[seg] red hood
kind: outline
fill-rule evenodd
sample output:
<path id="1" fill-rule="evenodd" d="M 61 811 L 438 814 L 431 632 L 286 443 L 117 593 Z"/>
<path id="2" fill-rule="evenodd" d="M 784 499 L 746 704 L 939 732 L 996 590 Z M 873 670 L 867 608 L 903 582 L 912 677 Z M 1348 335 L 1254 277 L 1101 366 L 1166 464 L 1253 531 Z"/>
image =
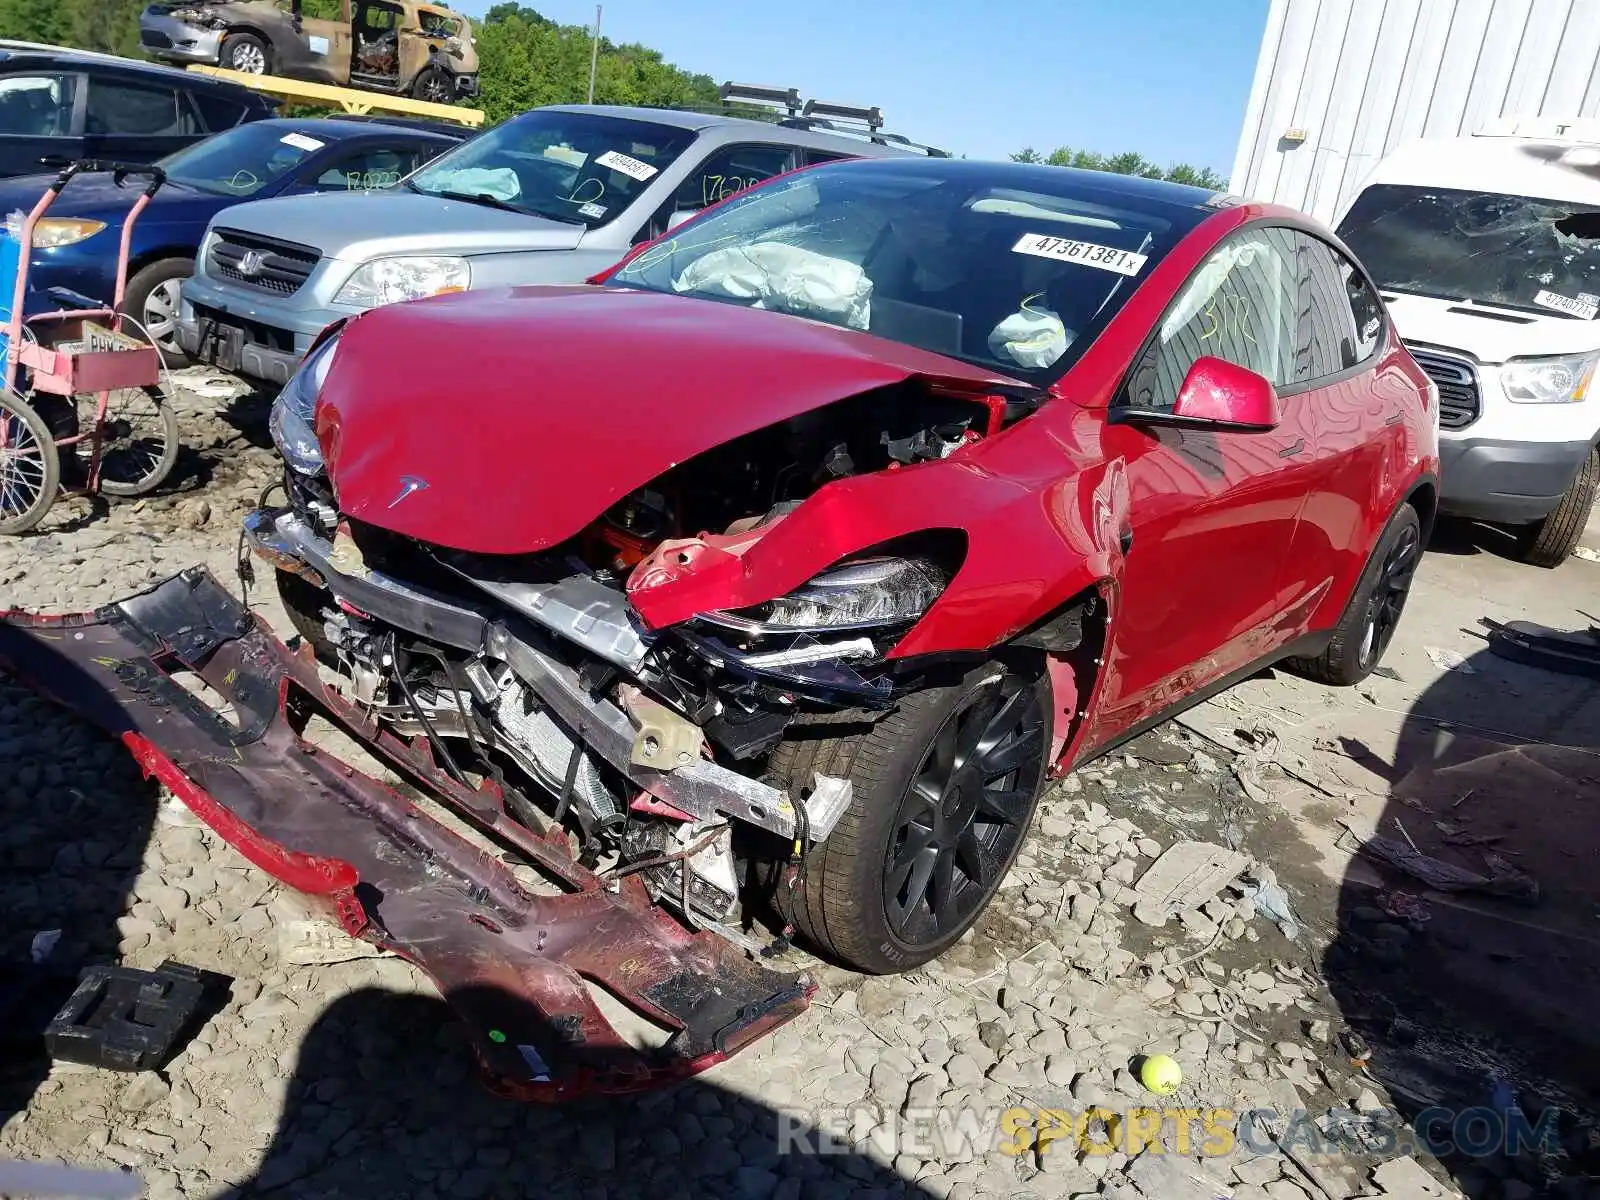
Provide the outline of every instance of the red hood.
<path id="1" fill-rule="evenodd" d="M 317 406 L 316 425 L 341 510 L 358 520 L 429 542 L 481 553 L 519 553 L 548 548 L 577 534 L 614 503 L 673 466 L 739 436 L 867 390 L 922 376 L 970 387 L 1014 381 L 930 352 L 796 317 L 705 301 L 609 287 L 573 286 L 476 291 L 373 310 L 352 322 L 343 336 Z"/>

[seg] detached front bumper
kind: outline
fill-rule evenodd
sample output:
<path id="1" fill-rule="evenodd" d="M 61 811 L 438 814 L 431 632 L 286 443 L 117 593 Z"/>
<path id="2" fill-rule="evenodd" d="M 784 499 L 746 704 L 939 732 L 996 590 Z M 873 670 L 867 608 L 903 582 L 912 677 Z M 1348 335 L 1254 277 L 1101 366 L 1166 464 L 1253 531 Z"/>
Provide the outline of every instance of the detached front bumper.
<path id="1" fill-rule="evenodd" d="M 0 615 L 0 662 L 20 678 L 119 737 L 144 767 L 253 863 L 322 903 L 347 932 L 398 953 L 422 968 L 463 1018 L 490 1087 L 512 1098 L 540 1101 L 641 1090 L 706 1069 L 806 1009 L 813 984 L 762 968 L 715 934 L 690 932 L 651 902 L 637 875 L 608 883 L 572 860 L 563 841 L 545 840 L 507 817 L 497 791 L 462 788 L 437 768 L 425 745 L 408 743 L 380 730 L 320 681 L 310 658 L 293 654 L 201 568 L 195 568 L 126 600 L 84 615 Z M 307 720 L 318 714 L 486 835 L 510 845 L 567 889 L 560 895 L 530 895 L 501 862 L 447 829 L 397 792 L 301 740 Z M 662 1048 L 642 1051 L 627 1044 L 601 1014 L 585 979 L 675 1032 Z M 190 671 L 232 707 L 232 721 L 176 681 Z"/>

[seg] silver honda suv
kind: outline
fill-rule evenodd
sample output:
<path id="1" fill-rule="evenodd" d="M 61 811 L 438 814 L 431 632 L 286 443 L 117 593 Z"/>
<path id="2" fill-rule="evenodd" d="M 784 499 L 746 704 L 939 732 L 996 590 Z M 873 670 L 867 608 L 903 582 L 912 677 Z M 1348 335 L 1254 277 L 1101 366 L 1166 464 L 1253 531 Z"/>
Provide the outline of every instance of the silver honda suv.
<path id="1" fill-rule="evenodd" d="M 391 189 L 285 197 L 231 207 L 214 219 L 201 246 L 194 275 L 183 284 L 177 341 L 192 358 L 262 380 L 285 383 L 316 336 L 331 322 L 373 307 L 457 290 L 582 281 L 695 212 L 748 186 L 799 166 L 845 157 L 938 152 L 883 132 L 877 110 L 790 104 L 790 116 L 772 121 L 671 110 L 602 106 L 554 106 L 536 109 L 504 122 L 441 156 Z"/>

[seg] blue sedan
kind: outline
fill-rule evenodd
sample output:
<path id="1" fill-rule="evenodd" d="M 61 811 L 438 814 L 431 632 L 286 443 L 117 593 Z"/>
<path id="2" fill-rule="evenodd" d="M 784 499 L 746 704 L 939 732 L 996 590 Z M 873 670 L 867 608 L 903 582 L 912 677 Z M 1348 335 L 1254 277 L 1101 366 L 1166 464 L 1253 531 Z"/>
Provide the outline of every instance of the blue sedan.
<path id="1" fill-rule="evenodd" d="M 268 119 L 235 127 L 160 160 L 169 180 L 135 224 L 124 310 L 174 362 L 184 361 L 174 335 L 180 283 L 193 272 L 195 255 L 211 218 L 237 203 L 308 192 L 366 190 L 392 186 L 417 167 L 459 142 L 467 133 L 355 119 Z M 48 292 L 59 288 L 108 306 L 113 296 L 122 222 L 146 180 L 131 177 L 120 186 L 109 172 L 76 176 L 36 228 L 26 313 L 59 308 Z M 54 175 L 34 175 L 0 181 L 0 215 L 32 208 Z"/>

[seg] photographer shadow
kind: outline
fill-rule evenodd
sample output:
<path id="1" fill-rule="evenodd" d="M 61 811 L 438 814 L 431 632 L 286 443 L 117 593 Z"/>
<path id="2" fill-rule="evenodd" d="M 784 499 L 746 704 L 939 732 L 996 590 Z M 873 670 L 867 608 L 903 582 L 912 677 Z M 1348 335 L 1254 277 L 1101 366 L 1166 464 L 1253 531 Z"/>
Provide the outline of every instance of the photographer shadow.
<path id="1" fill-rule="evenodd" d="M 472 1059 L 464 1030 L 453 1011 L 437 997 L 369 988 L 337 998 L 320 1015 L 301 1042 L 283 1116 L 254 1176 L 221 1195 L 338 1198 L 539 1196 L 542 1200 L 648 1197 L 652 1200 L 713 1196 L 745 1198 L 925 1197 L 931 1193 L 857 1152 L 814 1154 L 782 1152 L 795 1118 L 701 1075 L 656 1092 L 548 1105 L 526 1104 L 500 1098 L 470 1078 Z"/>
<path id="2" fill-rule="evenodd" d="M 1600 773 L 1600 692 L 1591 681 L 1523 666 L 1485 650 L 1445 673 L 1419 697 L 1404 720 L 1389 776 L 1389 795 L 1375 826 L 1357 832 L 1415 853 L 1409 866 L 1358 855 L 1340 887 L 1337 934 L 1325 957 L 1325 975 L 1342 1017 L 1370 1050 L 1370 1071 L 1392 1094 L 1401 1115 L 1449 1168 L 1467 1195 L 1492 1200 L 1534 1193 L 1593 1197 L 1600 1172 L 1596 1119 L 1600 1111 Z M 1345 752 L 1369 765 L 1381 758 L 1364 745 L 1347 742 Z"/>

